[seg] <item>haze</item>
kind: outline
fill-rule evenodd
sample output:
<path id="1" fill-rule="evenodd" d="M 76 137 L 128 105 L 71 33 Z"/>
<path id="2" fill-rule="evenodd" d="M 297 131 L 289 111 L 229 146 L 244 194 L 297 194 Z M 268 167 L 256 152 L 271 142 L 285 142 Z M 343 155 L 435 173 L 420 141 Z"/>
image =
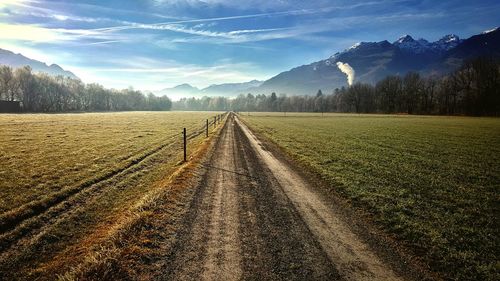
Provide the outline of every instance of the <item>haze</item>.
<path id="1" fill-rule="evenodd" d="M 241 1 L 216 0 L 202 1 L 190 0 L 100 1 L 2 0 L 0 4 L 0 47 L 43 61 L 49 64 L 56 63 L 73 72 L 86 83 L 97 82 L 107 87 L 120 88 L 133 87 L 140 90 L 158 90 L 184 83 L 188 83 L 200 88 L 215 84 L 267 79 L 282 71 L 307 63 L 323 59 L 360 41 L 394 40 L 404 34 L 411 34 L 415 38 L 424 37 L 429 40 L 436 40 L 444 34 L 457 33 L 463 38 L 498 25 L 498 15 L 500 8 L 498 1 L 374 1 L 263 1 L 259 0 Z M 473 9 L 474 17 L 469 16 Z"/>

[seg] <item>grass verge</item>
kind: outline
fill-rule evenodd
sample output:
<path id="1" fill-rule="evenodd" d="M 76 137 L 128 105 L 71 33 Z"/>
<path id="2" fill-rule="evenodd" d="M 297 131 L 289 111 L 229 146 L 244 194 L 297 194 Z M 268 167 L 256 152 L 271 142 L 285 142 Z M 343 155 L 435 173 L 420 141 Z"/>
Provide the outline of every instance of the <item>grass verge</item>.
<path id="1" fill-rule="evenodd" d="M 500 175 L 500 119 L 489 118 L 362 115 L 328 115 L 324 117 L 305 114 L 285 117 L 267 113 L 241 117 L 256 131 L 279 146 L 302 166 L 311 170 L 328 183 L 332 192 L 350 200 L 352 205 L 363 209 L 372 214 L 374 221 L 388 233 L 400 241 L 433 270 L 446 278 L 462 280 L 498 280 L 500 269 L 498 259 L 499 247 L 498 226 Z"/>

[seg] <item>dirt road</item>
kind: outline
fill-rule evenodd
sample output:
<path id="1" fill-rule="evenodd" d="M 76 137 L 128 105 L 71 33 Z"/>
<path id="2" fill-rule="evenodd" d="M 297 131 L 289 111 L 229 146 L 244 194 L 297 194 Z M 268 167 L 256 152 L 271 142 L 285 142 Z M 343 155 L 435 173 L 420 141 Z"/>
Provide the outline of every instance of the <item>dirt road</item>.
<path id="1" fill-rule="evenodd" d="M 331 203 L 315 192 L 313 187 L 287 164 L 272 155 L 246 126 L 234 115 L 230 115 L 217 143 L 211 161 L 207 164 L 208 172 L 201 183 L 193 204 L 188 213 L 185 226 L 179 235 L 177 245 L 165 268 L 163 278 L 171 280 L 328 280 L 401 280 L 394 270 L 380 259 L 370 247 L 359 238 L 331 207 Z"/>

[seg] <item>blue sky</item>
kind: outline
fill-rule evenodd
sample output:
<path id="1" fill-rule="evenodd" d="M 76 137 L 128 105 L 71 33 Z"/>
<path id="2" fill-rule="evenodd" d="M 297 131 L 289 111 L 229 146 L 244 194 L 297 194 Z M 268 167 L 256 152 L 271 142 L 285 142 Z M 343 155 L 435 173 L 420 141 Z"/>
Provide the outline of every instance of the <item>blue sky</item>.
<path id="1" fill-rule="evenodd" d="M 217 83 L 248 81 L 254 79 L 267 79 L 282 71 L 304 64 L 323 59 L 360 41 L 394 41 L 402 35 L 409 34 L 416 38 L 422 37 L 432 41 L 452 32 L 463 38 L 500 25 L 500 0 L 486 1 L 434 1 L 376 0 L 372 1 L 282 0 L 275 1 L 255 0 L 240 1 L 236 0 L 66 0 L 0 0 L 0 48 L 8 49 L 48 63 L 56 63 L 78 75 L 85 82 L 97 82 L 107 87 L 122 88 L 131 86 L 143 90 L 156 90 L 184 83 L 202 87 Z"/>

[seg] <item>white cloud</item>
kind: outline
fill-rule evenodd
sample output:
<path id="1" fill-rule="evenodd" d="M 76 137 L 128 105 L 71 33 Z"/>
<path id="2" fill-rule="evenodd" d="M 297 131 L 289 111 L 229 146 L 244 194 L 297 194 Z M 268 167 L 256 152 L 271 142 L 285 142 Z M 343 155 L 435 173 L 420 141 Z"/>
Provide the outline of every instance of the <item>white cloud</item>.
<path id="1" fill-rule="evenodd" d="M 12 6 L 18 6 L 25 7 L 29 4 L 34 3 L 38 3 L 38 1 L 34 0 L 2 0 L 0 3 L 0 8 L 2 8 Z"/>
<path id="2" fill-rule="evenodd" d="M 51 55 L 46 52 L 39 50 L 39 49 L 27 47 L 26 44 L 21 45 L 13 43 L 9 43 L 4 41 L 0 41 L 0 48 L 5 49 L 11 51 L 15 53 L 19 53 L 29 58 L 44 62 L 48 64 L 57 63 L 58 63 L 56 59 L 57 57 Z"/>
<path id="3" fill-rule="evenodd" d="M 16 40 L 29 41 L 40 42 L 55 41 L 59 41 L 63 39 L 60 32 L 35 25 L 20 25 L 12 24 L 0 23 L 0 39 L 7 40 Z"/>
<path id="4" fill-rule="evenodd" d="M 79 29 L 48 28 L 37 25 L 35 25 L 0 23 L 0 40 L 21 41 L 39 43 L 43 42 L 56 44 L 65 41 L 75 41 L 83 39 L 92 40 L 105 40 L 109 41 L 114 40 L 123 40 L 127 39 L 119 35 L 101 32 L 95 30 Z"/>
<path id="5" fill-rule="evenodd" d="M 144 57 L 132 57 L 125 61 L 118 59 L 111 59 L 101 62 L 105 65 L 109 65 L 109 67 L 90 67 L 68 66 L 68 69 L 72 71 L 86 82 L 96 82 L 101 83 L 108 87 L 121 88 L 125 88 L 129 86 L 143 90 L 158 90 L 184 83 L 189 83 L 200 88 L 208 86 L 212 84 L 238 82 L 244 82 L 256 79 L 266 79 L 270 75 L 265 75 L 261 74 L 257 66 L 250 63 L 236 63 L 226 60 L 218 61 L 210 66 L 206 66 L 191 64 L 182 64 L 178 62 L 170 60 L 160 61 L 150 58 Z"/>
<path id="6" fill-rule="evenodd" d="M 244 1 L 224 0 L 150 0 L 153 5 L 157 6 L 180 7 L 200 8 L 207 7 L 213 7 L 222 6 L 235 9 L 243 10 L 251 8 L 254 9 L 258 9 L 264 11 L 297 7 L 312 6 L 320 7 L 326 5 L 331 4 L 331 2 L 327 0 L 316 0 L 313 4 L 311 1 L 295 0 L 277 0 L 273 1 L 265 0 L 248 0 Z"/>

